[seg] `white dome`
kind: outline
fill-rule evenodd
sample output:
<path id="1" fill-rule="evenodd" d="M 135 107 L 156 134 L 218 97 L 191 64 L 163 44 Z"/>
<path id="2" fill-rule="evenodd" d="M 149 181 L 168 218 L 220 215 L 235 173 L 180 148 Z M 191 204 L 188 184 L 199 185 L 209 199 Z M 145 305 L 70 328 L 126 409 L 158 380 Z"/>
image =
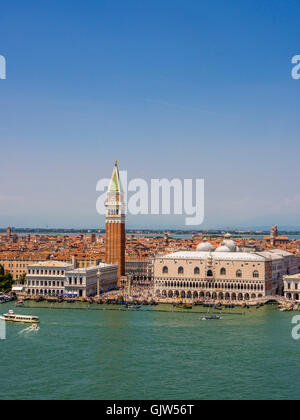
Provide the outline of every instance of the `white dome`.
<path id="1" fill-rule="evenodd" d="M 227 246 L 223 245 L 222 245 L 216 249 L 216 252 L 231 252 L 231 251 Z"/>
<path id="2" fill-rule="evenodd" d="M 197 246 L 197 251 L 204 252 L 211 252 L 215 250 L 215 249 L 212 244 L 206 241 L 205 241 L 201 243 Z"/>
<path id="3" fill-rule="evenodd" d="M 233 240 L 229 239 L 225 240 L 224 240 L 222 245 L 224 245 L 229 248 L 231 252 L 236 252 L 237 248 L 236 244 Z"/>

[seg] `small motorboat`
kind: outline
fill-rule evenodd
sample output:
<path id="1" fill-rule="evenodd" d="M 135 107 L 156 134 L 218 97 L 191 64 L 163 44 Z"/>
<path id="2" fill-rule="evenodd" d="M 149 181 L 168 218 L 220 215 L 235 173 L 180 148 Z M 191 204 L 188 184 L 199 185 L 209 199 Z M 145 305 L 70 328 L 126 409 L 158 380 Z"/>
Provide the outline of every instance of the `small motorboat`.
<path id="1" fill-rule="evenodd" d="M 127 310 L 131 310 L 136 311 L 141 309 L 141 306 L 139 305 L 131 305 L 127 304 L 126 307 Z"/>
<path id="2" fill-rule="evenodd" d="M 206 316 L 201 318 L 201 320 L 205 321 L 206 320 L 218 320 L 222 319 L 220 316 L 216 315 L 212 315 L 210 316 Z"/>

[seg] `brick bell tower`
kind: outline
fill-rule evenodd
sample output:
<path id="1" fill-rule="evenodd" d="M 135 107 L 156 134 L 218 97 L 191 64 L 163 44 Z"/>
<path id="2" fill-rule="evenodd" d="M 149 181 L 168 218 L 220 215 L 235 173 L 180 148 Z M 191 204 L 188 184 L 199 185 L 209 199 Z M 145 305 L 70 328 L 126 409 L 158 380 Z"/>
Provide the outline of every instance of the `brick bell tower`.
<path id="1" fill-rule="evenodd" d="M 116 160 L 108 191 L 106 204 L 106 228 L 105 251 L 105 262 L 108 264 L 118 264 L 118 286 L 120 286 L 120 281 L 122 276 L 125 276 L 125 248 L 126 244 L 125 225 L 125 216 L 124 195 L 121 184 L 119 174 L 118 165 Z"/>

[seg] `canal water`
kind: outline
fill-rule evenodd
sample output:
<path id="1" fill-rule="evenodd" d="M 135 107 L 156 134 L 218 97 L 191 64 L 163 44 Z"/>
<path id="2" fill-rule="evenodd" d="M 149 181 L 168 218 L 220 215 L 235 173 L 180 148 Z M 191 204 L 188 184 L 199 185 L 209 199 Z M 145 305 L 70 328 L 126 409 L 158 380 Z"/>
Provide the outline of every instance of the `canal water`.
<path id="1" fill-rule="evenodd" d="M 0 305 L 0 314 L 14 308 L 16 313 L 40 316 L 40 330 L 36 332 L 24 332 L 25 325 L 11 324 L 6 325 L 6 340 L 0 340 L 1 382 L 1 399 L 198 399 L 300 399 L 300 341 L 293 340 L 291 334 L 293 326 L 291 322 L 294 313 L 282 313 L 272 306 L 249 310 L 244 315 L 226 314 L 218 321 L 200 321 L 200 313 L 186 313 L 153 311 L 148 307 L 138 312 L 113 310 L 35 308 L 15 308 L 14 303 Z"/>

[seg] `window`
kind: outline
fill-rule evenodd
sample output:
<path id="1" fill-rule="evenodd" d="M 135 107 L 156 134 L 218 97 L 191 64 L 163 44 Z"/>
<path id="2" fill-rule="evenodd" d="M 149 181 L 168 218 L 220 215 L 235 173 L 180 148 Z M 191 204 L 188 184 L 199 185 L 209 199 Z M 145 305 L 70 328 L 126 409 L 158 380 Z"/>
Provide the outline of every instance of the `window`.
<path id="1" fill-rule="evenodd" d="M 212 270 L 208 270 L 207 275 L 207 277 L 213 277 L 213 273 Z"/>
<path id="2" fill-rule="evenodd" d="M 239 269 L 236 273 L 236 277 L 241 278 L 242 276 L 242 271 L 240 270 Z"/>
<path id="3" fill-rule="evenodd" d="M 226 275 L 226 269 L 225 268 L 221 268 L 220 273 L 222 275 Z"/>
<path id="4" fill-rule="evenodd" d="M 195 275 L 199 275 L 200 274 L 200 270 L 199 267 L 195 267 L 194 272 Z"/>
<path id="5" fill-rule="evenodd" d="M 259 273 L 256 269 L 253 273 L 253 278 L 259 278 Z"/>
<path id="6" fill-rule="evenodd" d="M 183 267 L 179 267 L 178 270 L 178 274 L 183 274 L 184 272 L 184 271 Z"/>
<path id="7" fill-rule="evenodd" d="M 164 266 L 163 269 L 163 274 L 168 274 L 168 267 Z"/>

